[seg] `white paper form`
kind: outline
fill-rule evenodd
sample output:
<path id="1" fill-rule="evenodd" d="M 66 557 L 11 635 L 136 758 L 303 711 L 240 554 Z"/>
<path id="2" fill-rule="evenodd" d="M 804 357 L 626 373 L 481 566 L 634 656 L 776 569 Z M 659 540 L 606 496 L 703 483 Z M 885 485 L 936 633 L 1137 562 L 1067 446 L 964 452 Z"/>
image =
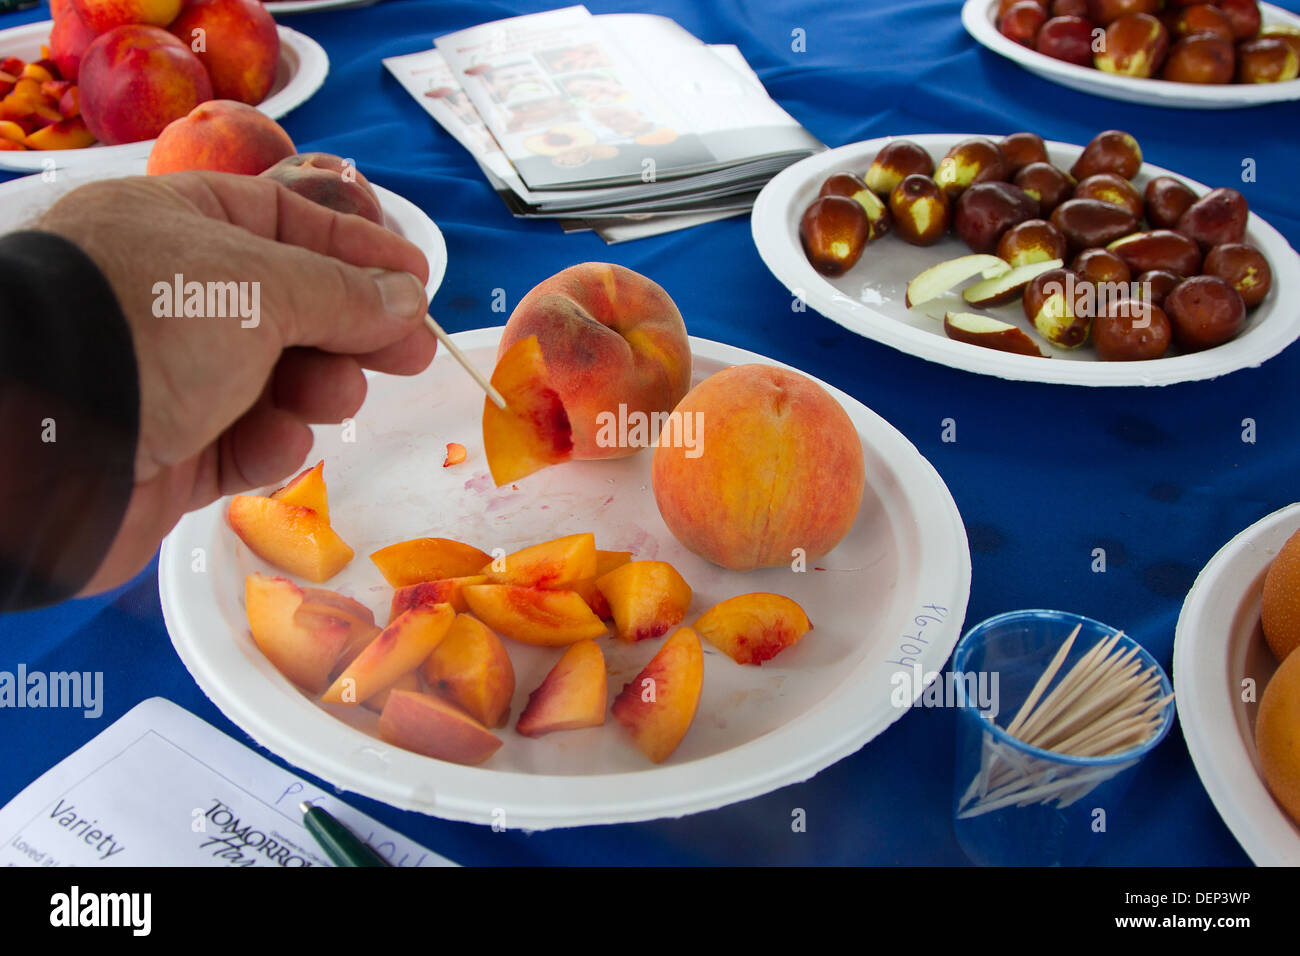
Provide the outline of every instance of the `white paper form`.
<path id="1" fill-rule="evenodd" d="M 286 771 L 171 702 L 157 696 L 140 703 L 112 725 L 28 786 L 0 811 L 0 866 L 332 866 L 303 824 L 299 804 L 306 801 L 326 810 L 395 866 L 416 867 L 456 865 L 449 860 L 409 840 L 300 777 Z"/>

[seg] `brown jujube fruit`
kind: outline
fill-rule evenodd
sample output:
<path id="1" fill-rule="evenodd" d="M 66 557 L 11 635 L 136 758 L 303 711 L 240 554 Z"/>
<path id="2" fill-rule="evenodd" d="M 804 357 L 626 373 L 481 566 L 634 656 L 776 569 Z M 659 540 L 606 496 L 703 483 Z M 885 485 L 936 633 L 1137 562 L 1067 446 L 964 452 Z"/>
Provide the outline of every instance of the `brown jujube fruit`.
<path id="1" fill-rule="evenodd" d="M 999 240 L 996 254 L 1014 267 L 1018 266 L 1064 258 L 1068 251 L 1065 237 L 1048 221 L 1035 218 L 1018 223 L 1007 230 Z"/>
<path id="2" fill-rule="evenodd" d="M 1151 14 L 1157 12 L 1162 6 L 1161 0 L 1087 0 L 1088 18 L 1097 24 L 1104 27 L 1123 16 L 1139 13 Z"/>
<path id="3" fill-rule="evenodd" d="M 929 176 L 934 172 L 934 162 L 928 151 L 912 140 L 892 140 L 880 149 L 863 178 L 867 186 L 887 201 L 894 188 L 907 176 L 914 174 Z"/>
<path id="4" fill-rule="evenodd" d="M 1184 277 L 1175 274 L 1164 270 L 1150 270 L 1140 274 L 1136 280 L 1139 296 L 1150 301 L 1153 305 L 1162 306 L 1169 293 L 1183 281 Z"/>
<path id="5" fill-rule="evenodd" d="M 976 137 L 964 140 L 954 145 L 936 166 L 933 176 L 935 181 L 947 194 L 950 200 L 956 200 L 960 194 L 970 187 L 980 183 L 1007 180 L 1006 164 L 997 146 L 989 140 Z"/>
<path id="6" fill-rule="evenodd" d="M 818 197 L 811 203 L 801 219 L 800 238 L 807 257 L 815 269 L 822 274 L 831 277 L 842 275 L 858 261 L 870 235 L 870 222 L 866 212 L 857 201 L 838 195 Z"/>
<path id="7" fill-rule="evenodd" d="M 1164 270 L 1183 276 L 1194 275 L 1200 271 L 1202 255 L 1196 243 L 1183 234 L 1170 230 L 1152 230 L 1122 237 L 1108 245 L 1107 249 L 1126 262 L 1134 272 L 1141 273 L 1153 270 Z"/>
<path id="8" fill-rule="evenodd" d="M 1216 245 L 1239 242 L 1244 238 L 1248 220 L 1249 210 L 1244 196 L 1235 189 L 1221 187 L 1212 190 L 1195 202 L 1180 218 L 1176 227 L 1177 231 L 1193 238 L 1205 252 Z"/>
<path id="9" fill-rule="evenodd" d="M 1185 37 L 1177 41 L 1170 50 L 1161 73 L 1162 78 L 1168 81 L 1202 84 L 1226 84 L 1232 81 L 1235 71 L 1235 50 L 1232 42 L 1211 34 L 1198 34 Z"/>
<path id="10" fill-rule="evenodd" d="M 847 197 L 859 203 L 867 214 L 870 224 L 869 242 L 878 239 L 890 231 L 891 219 L 888 209 L 884 202 L 870 190 L 860 178 L 850 172 L 840 172 L 831 175 L 824 181 L 818 196 L 836 195 Z"/>
<path id="11" fill-rule="evenodd" d="M 1134 299 L 1125 299 L 1110 303 L 1101 310 L 1092 326 L 1092 342 L 1098 357 L 1105 361 L 1136 361 L 1159 359 L 1166 353 L 1171 339 L 1171 323 L 1163 310 L 1154 304 Z"/>
<path id="12" fill-rule="evenodd" d="M 1294 80 L 1300 72 L 1300 62 L 1295 51 L 1282 39 L 1275 37 L 1261 37 L 1238 43 L 1236 83 L 1270 83 Z"/>
<path id="13" fill-rule="evenodd" d="M 1246 308 L 1253 308 L 1262 302 L 1271 288 L 1272 282 L 1271 268 L 1265 256 L 1253 246 L 1243 243 L 1229 243 L 1214 247 L 1206 257 L 1203 266 L 1204 274 L 1218 277 L 1229 283 L 1241 296 Z"/>
<path id="14" fill-rule="evenodd" d="M 1048 18 L 1047 13 L 1037 0 L 1021 0 L 1021 2 L 1013 4 L 998 21 L 998 29 L 1001 34 L 1014 42 L 1031 49 L 1034 45 L 1036 34 Z"/>
<path id="15" fill-rule="evenodd" d="M 1035 51 L 1052 58 L 1090 68 L 1093 61 L 1092 38 L 1093 25 L 1088 19 L 1078 16 L 1053 16 L 1039 29 L 1035 42 Z"/>
<path id="16" fill-rule="evenodd" d="M 1202 275 L 1186 279 L 1166 297 L 1163 306 L 1172 324 L 1174 341 L 1184 351 L 1197 351 L 1217 346 L 1235 338 L 1244 327 L 1246 320 L 1246 307 L 1239 293 L 1224 280 L 1216 276 Z"/>
<path id="17" fill-rule="evenodd" d="M 1087 342 L 1092 318 L 1085 308 L 1088 283 L 1070 269 L 1049 270 L 1030 281 L 1022 296 L 1022 306 L 1026 316 L 1040 334 L 1054 344 L 1064 348 L 1076 348 Z M 1049 298 L 1060 295 L 1064 309 L 1043 310 Z"/>
<path id="18" fill-rule="evenodd" d="M 1101 173 L 1086 178 L 1078 183 L 1073 195 L 1077 199 L 1095 199 L 1113 204 L 1125 209 L 1138 219 L 1142 217 L 1144 210 L 1144 199 L 1130 181 L 1112 173 Z"/>
<path id="19" fill-rule="evenodd" d="M 1112 284 L 1130 282 L 1132 275 L 1130 268 L 1125 262 L 1113 253 L 1101 248 L 1092 248 L 1079 253 L 1071 265 L 1074 271 L 1089 282 Z"/>
<path id="20" fill-rule="evenodd" d="M 1039 202 L 1040 215 L 1047 216 L 1062 202 L 1070 198 L 1076 184 L 1073 177 L 1051 164 L 1044 162 L 1038 162 L 1027 165 L 1014 175 L 1013 183 Z"/>
<path id="21" fill-rule="evenodd" d="M 1063 203 L 1052 212 L 1050 220 L 1066 238 L 1071 253 L 1076 254 L 1086 249 L 1103 246 L 1114 240 L 1131 233 L 1136 229 L 1137 219 L 1125 209 L 1099 200 L 1089 199 L 1071 199 Z"/>
<path id="22" fill-rule="evenodd" d="M 1202 33 L 1217 35 L 1230 42 L 1236 41 L 1231 24 L 1226 14 L 1210 3 L 1197 3 L 1187 7 L 1166 11 L 1162 18 L 1175 39 Z"/>
<path id="23" fill-rule="evenodd" d="M 1256 0 L 1216 0 L 1216 5 L 1226 16 L 1232 27 L 1235 39 L 1239 41 L 1249 39 L 1258 35 L 1261 29 L 1262 15 Z"/>
<path id="24" fill-rule="evenodd" d="M 1147 185 L 1144 192 L 1145 212 L 1149 225 L 1156 229 L 1174 229 L 1183 214 L 1197 199 L 1196 193 L 1179 180 L 1169 176 L 1160 176 L 1152 179 Z"/>
<path id="25" fill-rule="evenodd" d="M 1124 131 L 1111 129 L 1100 132 L 1088 143 L 1069 172 L 1078 181 L 1100 173 L 1113 173 L 1125 179 L 1132 179 L 1140 170 L 1142 163 L 1142 153 L 1136 138 Z"/>
<path id="26" fill-rule="evenodd" d="M 1148 14 L 1140 13 L 1123 16 L 1107 26 L 1102 48 L 1094 55 L 1094 64 L 1098 69 L 1109 73 L 1140 78 L 1148 78 L 1156 74 L 1162 65 L 1170 45 L 1169 32 L 1160 20 Z"/>
<path id="27" fill-rule="evenodd" d="M 895 232 L 898 236 L 913 245 L 929 246 L 947 234 L 951 215 L 949 202 L 945 194 L 929 176 L 913 174 L 904 178 L 890 195 L 889 206 Z"/>
<path id="28" fill-rule="evenodd" d="M 1049 161 L 1044 139 L 1037 134 L 1030 132 L 1016 132 L 1005 137 L 999 145 L 1006 167 L 1007 174 L 1012 177 L 1022 169 L 1032 163 Z"/>
<path id="29" fill-rule="evenodd" d="M 1003 233 L 1019 223 L 1038 216 L 1038 203 L 1017 186 L 1004 182 L 979 182 L 963 191 L 956 203 L 953 214 L 953 225 L 958 235 L 973 252 L 982 253 L 994 252 Z"/>

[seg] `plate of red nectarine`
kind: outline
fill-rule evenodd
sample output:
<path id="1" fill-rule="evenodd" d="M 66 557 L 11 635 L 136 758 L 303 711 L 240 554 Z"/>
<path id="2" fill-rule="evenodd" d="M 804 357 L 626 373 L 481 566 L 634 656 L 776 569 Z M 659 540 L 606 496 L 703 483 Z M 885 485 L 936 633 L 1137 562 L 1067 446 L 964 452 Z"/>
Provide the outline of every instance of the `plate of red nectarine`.
<path id="1" fill-rule="evenodd" d="M 839 147 L 801 161 L 778 174 L 759 194 L 750 220 L 754 242 L 766 266 L 797 298 L 849 330 L 925 360 L 1012 380 L 1091 386 L 1149 386 L 1212 378 L 1267 361 L 1300 337 L 1300 314 L 1288 306 L 1300 292 L 1300 257 L 1280 233 L 1248 208 L 1243 195 L 1229 188 L 1213 189 L 1145 161 L 1136 139 L 1120 130 L 1101 131 L 1086 147 L 1044 140 L 1028 131 L 1001 138 L 953 133 L 887 137 Z"/>
<path id="2" fill-rule="evenodd" d="M 143 122 L 147 112 L 128 106 L 131 78 L 124 75 L 131 60 L 126 53 L 101 70 L 87 70 L 92 76 L 79 75 L 77 82 L 55 77 L 59 52 L 51 51 L 52 58 L 43 58 L 42 48 L 51 42 L 52 21 L 43 21 L 0 31 L 0 65 L 11 58 L 23 62 L 25 70 L 40 70 L 30 98 L 16 95 L 23 78 L 21 70 L 14 84 L 5 80 L 6 73 L 0 68 L 0 122 L 13 125 L 13 139 L 4 135 L 9 126 L 0 126 L 0 169 L 29 172 L 107 164 L 147 156 L 155 139 L 151 138 L 129 141 L 141 134 L 123 130 L 113 146 L 98 140 L 83 118 L 81 106 L 74 98 L 85 92 L 87 83 L 102 85 L 102 97 L 135 122 Z M 330 65 L 324 49 L 313 39 L 297 31 L 273 24 L 279 40 L 279 61 L 270 88 L 255 106 L 275 120 L 307 101 L 323 85 Z M 140 27 L 150 32 L 150 39 L 164 39 L 177 46 L 181 42 L 161 28 Z M 37 90 L 66 92 L 71 87 L 72 97 L 37 95 Z M 204 68 L 195 61 L 187 66 L 201 72 Z M 78 56 L 67 62 L 79 68 Z M 58 148 L 41 148 L 57 143 Z M 189 55 L 183 46 L 179 54 Z M 62 133 L 56 138 L 50 130 Z M 107 53 L 101 59 L 112 60 Z"/>
<path id="3" fill-rule="evenodd" d="M 1194 765 L 1219 814 L 1252 860 L 1259 865 L 1300 866 L 1300 752 L 1294 744 L 1300 732 L 1300 661 L 1294 649 L 1300 629 L 1300 588 L 1296 588 L 1300 559 L 1300 504 L 1292 504 L 1259 520 L 1222 547 L 1200 573 L 1183 606 L 1176 629 L 1173 666 L 1174 687 L 1180 701 L 1179 721 Z"/>
<path id="4" fill-rule="evenodd" d="M 373 376 L 366 404 L 352 422 L 315 429 L 314 466 L 283 488 L 221 501 L 180 521 L 163 545 L 158 576 L 164 616 L 176 650 L 200 686 L 225 714 L 263 746 L 334 785 L 404 808 L 455 820 L 537 829 L 673 817 L 722 806 L 803 780 L 860 748 L 905 713 L 945 662 L 960 633 L 970 588 L 969 550 L 961 517 L 942 479 L 903 435 L 851 396 L 760 355 L 680 333 L 691 360 L 684 365 L 671 359 L 653 320 L 637 319 L 620 348 L 675 367 L 692 388 L 676 409 L 700 422 L 660 461 L 664 437 L 651 449 L 629 439 L 622 457 L 564 461 L 524 475 L 519 456 L 546 450 L 508 441 L 510 425 L 445 352 L 417 377 Z M 771 510 L 800 525 L 810 558 L 790 548 L 751 570 L 754 557 L 735 557 L 729 521 L 702 524 L 688 513 L 700 501 L 744 502 L 758 488 L 794 488 L 794 476 L 820 475 L 826 494 L 763 504 L 749 521 Z M 538 361 L 537 338 L 512 317 L 522 338 L 504 348 L 501 327 L 458 333 L 456 343 L 507 397 L 512 412 L 544 438 L 556 423 L 543 410 L 554 394 L 527 377 Z M 406 671 L 445 632 L 463 659 L 489 645 L 510 681 L 475 670 L 480 697 L 464 697 L 437 654 L 371 699 L 381 669 L 392 681 L 399 647 Z M 796 618 L 799 627 L 753 655 L 718 636 L 729 627 Z M 648 711 L 679 692 L 689 673 L 695 684 L 689 708 L 659 712 L 683 721 L 666 745 Z M 596 297 L 624 281 L 603 265 L 579 269 Z M 593 385 L 578 375 L 564 406 L 576 414 Z M 691 449 L 712 447 L 714 470 L 692 473 Z M 577 562 L 570 590 L 554 590 L 555 575 Z M 479 721 L 472 718 L 490 690 L 498 705 Z M 613 379 L 633 376 L 633 366 L 611 358 Z M 780 432 L 785 453 L 767 454 L 766 436 Z M 365 651 L 337 658 L 362 633 Z M 582 696 L 586 720 L 566 719 Z M 624 407 L 617 429 L 638 427 Z M 541 567 L 553 580 L 518 578 Z M 310 540 L 285 529 L 316 527 Z M 551 350 L 551 371 L 568 360 Z M 816 543 L 834 521 L 833 540 Z"/>
<path id="5" fill-rule="evenodd" d="M 967 0 L 962 9 L 962 23 L 977 42 L 1041 77 L 1079 91 L 1110 98 L 1156 106 L 1198 109 L 1232 109 L 1300 99 L 1300 17 L 1281 8 L 1254 0 L 1225 0 L 1193 4 L 1166 4 L 1159 0 L 1018 0 L 1035 6 L 1011 10 L 1017 0 Z"/>

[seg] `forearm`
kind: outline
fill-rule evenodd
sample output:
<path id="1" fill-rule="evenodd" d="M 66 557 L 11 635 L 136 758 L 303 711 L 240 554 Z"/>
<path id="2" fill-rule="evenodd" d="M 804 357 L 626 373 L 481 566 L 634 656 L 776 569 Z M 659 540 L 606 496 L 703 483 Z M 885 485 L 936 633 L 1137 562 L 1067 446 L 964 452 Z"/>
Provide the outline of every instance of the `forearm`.
<path id="1" fill-rule="evenodd" d="M 92 261 L 74 245 L 51 233 L 23 232 L 0 237 L 0 613 L 52 603 L 75 595 L 91 577 L 110 546 L 131 496 L 139 421 L 138 375 L 131 333 L 111 288 Z"/>

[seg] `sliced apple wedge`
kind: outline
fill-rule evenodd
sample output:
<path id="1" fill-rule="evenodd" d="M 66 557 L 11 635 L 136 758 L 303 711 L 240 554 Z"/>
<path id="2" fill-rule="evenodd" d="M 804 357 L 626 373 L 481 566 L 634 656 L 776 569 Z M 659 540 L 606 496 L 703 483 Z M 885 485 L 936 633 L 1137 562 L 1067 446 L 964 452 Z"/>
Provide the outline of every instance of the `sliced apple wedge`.
<path id="1" fill-rule="evenodd" d="M 1034 342 L 1022 329 L 989 316 L 971 313 L 949 312 L 945 317 L 944 328 L 948 338 L 958 341 L 1002 351 L 1042 358 L 1046 357 Z"/>
<path id="2" fill-rule="evenodd" d="M 1040 274 L 1064 266 L 1060 258 L 1018 266 L 990 279 L 985 279 L 963 290 L 962 296 L 965 301 L 976 307 L 994 307 L 1008 303 L 1019 297 L 1029 283 Z"/>
<path id="3" fill-rule="evenodd" d="M 987 254 L 972 254 L 941 262 L 916 275 L 908 284 L 905 301 L 908 309 L 936 298 L 976 275 L 982 275 L 984 279 L 991 279 L 1011 271 L 1011 266 L 998 256 Z"/>

